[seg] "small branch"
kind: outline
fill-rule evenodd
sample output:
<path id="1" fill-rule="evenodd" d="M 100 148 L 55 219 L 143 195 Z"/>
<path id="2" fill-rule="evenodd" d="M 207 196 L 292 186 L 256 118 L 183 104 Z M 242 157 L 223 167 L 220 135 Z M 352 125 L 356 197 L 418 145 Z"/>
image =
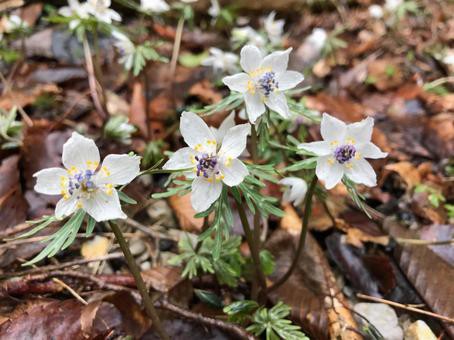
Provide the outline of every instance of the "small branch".
<path id="1" fill-rule="evenodd" d="M 61 280 L 57 278 L 53 278 L 52 280 L 70 292 L 71 296 L 72 295 L 79 301 L 83 304 L 88 306 L 88 302 L 81 297 L 77 292 L 64 282 Z"/>
<path id="2" fill-rule="evenodd" d="M 83 41 L 84 54 L 87 68 L 88 78 L 90 91 L 93 102 L 98 113 L 104 121 L 108 116 L 103 106 L 103 103 L 99 96 L 97 88 L 97 82 L 94 67 L 91 51 L 86 36 L 84 36 Z"/>
<path id="3" fill-rule="evenodd" d="M 286 273 L 277 281 L 273 285 L 268 288 L 267 293 L 272 292 L 286 282 L 293 272 L 297 265 L 300 259 L 302 251 L 304 247 L 306 237 L 308 230 L 308 226 L 309 218 L 311 214 L 312 203 L 312 199 L 315 189 L 317 182 L 317 177 L 314 175 L 307 192 L 305 197 L 305 201 L 304 206 L 305 206 L 302 224 L 302 228 L 298 245 L 293 261 L 290 266 Z"/>
<path id="4" fill-rule="evenodd" d="M 416 245 L 437 246 L 453 244 L 454 244 L 454 238 L 452 239 L 438 241 L 434 241 L 417 239 L 398 238 L 394 238 L 397 243 L 401 245 Z"/>
<path id="5" fill-rule="evenodd" d="M 399 308 L 417 313 L 422 314 L 442 320 L 449 323 L 454 323 L 454 319 L 447 317 L 431 312 L 427 311 L 407 305 L 398 303 L 384 299 L 376 297 L 370 296 L 363 294 L 359 293 L 357 294 L 356 294 L 358 298 L 370 301 L 382 303 L 387 304 L 394 307 Z"/>
<path id="6" fill-rule="evenodd" d="M 78 259 L 73 261 L 61 263 L 56 265 L 52 265 L 34 268 L 27 270 L 16 272 L 6 273 L 0 274 L 0 278 L 15 277 L 36 274 L 49 271 L 60 270 L 64 268 L 95 262 L 104 261 L 114 259 L 122 258 L 124 254 L 120 253 L 114 253 L 103 256 L 89 259 Z"/>
<path id="7" fill-rule="evenodd" d="M 179 20 L 177 25 L 172 55 L 170 65 L 170 80 L 173 85 L 175 75 L 178 58 L 180 49 L 185 19 L 183 15 Z"/>
<path id="8" fill-rule="evenodd" d="M 237 325 L 225 322 L 221 320 L 211 318 L 204 316 L 201 314 L 190 311 L 170 303 L 168 301 L 162 300 L 157 305 L 157 307 L 168 310 L 186 318 L 200 323 L 206 325 L 218 328 L 230 333 L 236 335 L 242 339 L 255 340 L 256 338 Z"/>
<path id="9" fill-rule="evenodd" d="M 141 275 L 140 270 L 133 256 L 130 251 L 129 247 L 120 229 L 116 223 L 112 222 L 111 223 L 107 222 L 110 227 L 114 233 L 126 260 L 129 268 L 136 282 L 137 287 L 142 297 L 143 303 L 147 312 L 148 316 L 152 319 L 153 325 L 162 340 L 171 340 L 167 334 L 162 326 L 161 322 L 150 297 L 145 283 Z"/>

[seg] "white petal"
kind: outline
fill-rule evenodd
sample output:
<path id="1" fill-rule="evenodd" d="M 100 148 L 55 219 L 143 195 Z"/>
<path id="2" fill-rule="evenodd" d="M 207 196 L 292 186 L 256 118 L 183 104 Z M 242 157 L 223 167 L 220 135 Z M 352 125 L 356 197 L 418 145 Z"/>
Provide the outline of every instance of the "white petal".
<path id="1" fill-rule="evenodd" d="M 365 143 L 370 141 L 372 136 L 373 129 L 374 123 L 374 119 L 368 116 L 367 118 L 359 122 L 347 125 L 346 138 L 351 138 L 357 143 Z"/>
<path id="2" fill-rule="evenodd" d="M 378 159 L 387 157 L 388 153 L 384 152 L 381 151 L 376 145 L 371 142 L 368 142 L 358 146 L 357 150 L 359 153 L 361 157 L 366 158 Z"/>
<path id="3" fill-rule="evenodd" d="M 304 80 L 304 76 L 300 73 L 295 71 L 284 71 L 284 72 L 277 75 L 278 87 L 280 91 L 284 91 L 293 88 L 298 85 L 298 84 Z"/>
<path id="4" fill-rule="evenodd" d="M 262 56 L 261 52 L 256 46 L 250 45 L 246 45 L 241 49 L 240 56 L 240 64 L 243 70 L 249 73 L 254 71 L 260 67 L 260 64 L 262 60 Z"/>
<path id="5" fill-rule="evenodd" d="M 265 113 L 266 109 L 263 101 L 258 93 L 253 94 L 249 93 L 246 93 L 245 98 L 246 109 L 249 120 L 253 125 L 257 119 L 258 118 L 263 114 Z"/>
<path id="6" fill-rule="evenodd" d="M 73 132 L 71 137 L 67 140 L 63 146 L 62 162 L 67 169 L 74 167 L 78 170 L 84 170 L 92 167 L 91 166 L 95 167 L 99 164 L 100 158 L 99 151 L 94 141 L 81 135 L 76 132 Z"/>
<path id="7" fill-rule="evenodd" d="M 283 196 L 283 200 L 287 202 L 293 202 L 294 206 L 299 206 L 302 202 L 304 198 L 307 191 L 307 183 L 303 179 L 295 177 L 286 177 L 278 182 L 283 185 L 288 187 Z"/>
<path id="8" fill-rule="evenodd" d="M 370 164 L 364 159 L 355 160 L 350 162 L 351 168 L 347 169 L 346 172 L 347 177 L 354 182 L 359 184 L 363 184 L 370 187 L 376 186 L 376 175 L 374 170 Z"/>
<path id="9" fill-rule="evenodd" d="M 247 137 L 250 133 L 251 129 L 250 124 L 242 124 L 233 127 L 227 131 L 222 141 L 222 145 L 219 151 L 219 156 L 226 157 L 235 158 L 239 157 L 246 147 Z"/>
<path id="10" fill-rule="evenodd" d="M 216 139 L 219 145 L 221 143 L 224 137 L 228 130 L 235 126 L 235 111 L 232 111 L 224 120 L 216 131 L 215 136 L 216 134 Z"/>
<path id="11" fill-rule="evenodd" d="M 236 159 L 224 161 L 224 158 L 220 164 L 220 169 L 223 176 L 224 176 L 223 181 L 226 185 L 231 186 L 236 186 L 240 184 L 249 173 L 247 167 L 240 160 Z"/>
<path id="12" fill-rule="evenodd" d="M 115 11 L 110 9 L 109 11 L 108 9 L 108 14 L 112 20 L 117 21 L 121 21 L 122 19 L 120 15 L 120 14 Z"/>
<path id="13" fill-rule="evenodd" d="M 245 73 L 240 73 L 233 75 L 224 77 L 222 80 L 225 85 L 228 86 L 231 91 L 236 91 L 242 93 L 246 92 L 247 90 L 248 82 L 250 79 L 249 75 Z"/>
<path id="14" fill-rule="evenodd" d="M 193 149 L 197 151 L 209 153 L 214 153 L 216 149 L 215 137 L 210 129 L 204 121 L 199 116 L 194 113 L 190 112 L 184 112 L 181 116 L 180 123 L 180 131 L 187 145 Z"/>
<path id="15" fill-rule="evenodd" d="M 333 160 L 331 156 L 318 157 L 316 169 L 316 174 L 319 179 L 324 181 L 326 189 L 330 190 L 337 184 L 341 181 L 344 174 L 344 167 L 338 163 Z"/>
<path id="16" fill-rule="evenodd" d="M 192 184 L 191 201 L 192 206 L 197 212 L 201 212 L 207 210 L 219 197 L 222 191 L 222 182 L 218 181 L 214 181 L 210 182 L 203 177 L 198 177 L 194 179 Z"/>
<path id="17" fill-rule="evenodd" d="M 326 141 L 337 141 L 338 143 L 342 143 L 345 137 L 347 126 L 344 122 L 324 112 L 322 116 L 321 127 L 321 134 L 322 138 Z"/>
<path id="18" fill-rule="evenodd" d="M 103 221 L 117 219 L 123 219 L 127 218 L 126 214 L 122 211 L 117 191 L 113 190 L 108 194 L 102 190 L 98 190 L 88 198 L 82 198 L 81 200 L 82 208 L 92 217 L 98 222 Z"/>
<path id="19" fill-rule="evenodd" d="M 130 182 L 139 175 L 140 171 L 140 165 L 141 157 L 137 156 L 132 156 L 124 154 L 123 155 L 115 154 L 110 154 L 103 160 L 102 165 L 99 171 L 96 175 L 94 179 L 95 184 L 101 184 L 124 185 Z"/>
<path id="20" fill-rule="evenodd" d="M 276 51 L 270 54 L 264 58 L 260 66 L 260 67 L 265 68 L 271 68 L 271 70 L 277 74 L 281 73 L 287 70 L 288 63 L 289 59 L 289 55 L 292 50 L 292 48 L 288 48 L 287 50 L 283 51 Z"/>
<path id="21" fill-rule="evenodd" d="M 76 195 L 72 195 L 74 196 L 71 196 L 67 199 L 63 198 L 59 200 L 56 206 L 55 211 L 55 216 L 57 219 L 61 219 L 72 214 L 77 208 L 78 204 L 78 200 Z"/>
<path id="22" fill-rule="evenodd" d="M 266 98 L 265 103 L 270 109 L 276 112 L 281 116 L 284 118 L 289 118 L 290 116 L 290 112 L 285 95 L 282 93 L 272 93 Z"/>
<path id="23" fill-rule="evenodd" d="M 61 168 L 48 168 L 40 171 L 34 174 L 33 177 L 36 177 L 36 183 L 34 187 L 34 190 L 39 193 L 50 195 L 57 195 L 61 194 L 62 189 L 61 184 L 61 180 L 62 176 L 66 181 L 68 175 L 67 171 Z"/>
<path id="24" fill-rule="evenodd" d="M 189 168 L 194 166 L 195 161 L 194 157 L 197 153 L 189 147 L 184 148 L 180 149 L 173 154 L 168 161 L 164 164 L 163 169 L 172 170 L 184 169 Z"/>
<path id="25" fill-rule="evenodd" d="M 323 141 L 315 141 L 317 142 L 306 143 L 302 143 L 298 145 L 298 149 L 303 149 L 313 153 L 319 156 L 326 156 L 332 153 L 329 142 Z"/>

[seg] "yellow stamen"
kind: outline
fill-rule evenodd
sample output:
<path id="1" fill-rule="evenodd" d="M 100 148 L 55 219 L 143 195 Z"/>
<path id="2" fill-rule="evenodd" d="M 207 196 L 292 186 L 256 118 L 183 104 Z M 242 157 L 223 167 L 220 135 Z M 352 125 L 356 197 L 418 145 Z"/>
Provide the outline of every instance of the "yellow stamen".
<path id="1" fill-rule="evenodd" d="M 225 161 L 225 166 L 230 167 L 232 164 L 232 159 L 233 161 L 232 157 L 227 157 L 227 159 Z"/>
<path id="2" fill-rule="evenodd" d="M 354 158 L 357 160 L 359 160 L 361 156 L 362 155 L 358 152 L 356 152 Z"/>
<path id="3" fill-rule="evenodd" d="M 329 158 L 327 161 L 330 166 L 334 165 L 335 161 L 334 158 Z"/>
<path id="4" fill-rule="evenodd" d="M 194 149 L 197 151 L 200 151 L 202 148 L 203 147 L 202 144 L 199 144 L 195 145 Z"/>
<path id="5" fill-rule="evenodd" d="M 337 146 L 339 144 L 337 140 L 333 140 L 335 141 L 331 141 L 330 144 L 332 146 Z"/>
<path id="6" fill-rule="evenodd" d="M 113 191 L 113 185 L 111 184 L 106 184 L 105 187 L 106 187 L 106 191 L 105 191 L 107 195 L 110 195 L 108 196 L 112 195 Z"/>
<path id="7" fill-rule="evenodd" d="M 77 208 L 80 209 L 84 206 L 83 205 L 81 201 L 78 201 L 77 204 Z"/>
<path id="8" fill-rule="evenodd" d="M 102 166 L 101 170 L 105 173 L 106 176 L 110 176 L 111 174 L 107 167 L 106 166 Z"/>
<path id="9" fill-rule="evenodd" d="M 346 142 L 349 144 L 355 144 L 356 142 L 354 138 L 350 137 L 346 139 Z"/>
<path id="10" fill-rule="evenodd" d="M 345 163 L 345 167 L 348 169 L 352 169 L 353 168 L 353 164 L 351 162 L 346 164 Z"/>
<path id="11" fill-rule="evenodd" d="M 255 94 L 256 89 L 254 84 L 253 81 L 249 80 L 247 84 L 247 91 L 251 94 Z"/>
<path id="12" fill-rule="evenodd" d="M 78 172 L 77 168 L 75 166 L 71 166 L 67 171 L 68 173 L 72 175 Z"/>

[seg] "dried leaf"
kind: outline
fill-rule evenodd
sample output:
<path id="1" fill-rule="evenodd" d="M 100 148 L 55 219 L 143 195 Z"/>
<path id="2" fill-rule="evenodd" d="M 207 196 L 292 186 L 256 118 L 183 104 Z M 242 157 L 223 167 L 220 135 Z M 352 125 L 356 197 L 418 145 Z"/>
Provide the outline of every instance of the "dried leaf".
<path id="1" fill-rule="evenodd" d="M 381 59 L 372 61 L 368 65 L 368 78 L 373 85 L 378 89 L 382 91 L 388 90 L 396 87 L 403 83 L 403 75 L 400 64 L 396 60 L 390 59 Z"/>
<path id="2" fill-rule="evenodd" d="M 452 302 L 452 296 L 454 296 L 454 267 L 443 260 L 428 247 L 419 245 L 406 245 L 395 247 L 394 255 L 401 269 L 417 290 L 426 303 L 428 307 L 436 313 L 450 317 L 454 316 L 454 305 Z M 418 238 L 417 233 L 402 226 L 398 223 L 389 218 L 384 221 L 383 228 L 389 232 L 392 237 L 411 238 Z M 454 338 L 454 326 L 444 323 L 442 323 L 450 336 Z"/>
<path id="3" fill-rule="evenodd" d="M 181 196 L 177 195 L 169 197 L 169 203 L 175 212 L 177 218 L 179 222 L 181 229 L 185 231 L 192 232 L 200 232 L 203 225 L 203 218 L 195 218 L 194 216 L 196 213 L 191 204 L 190 198 L 191 198 L 190 194 Z"/>
<path id="4" fill-rule="evenodd" d="M 99 257 L 103 256 L 107 254 L 110 247 L 111 242 L 108 238 L 97 235 L 91 240 L 87 241 L 82 244 L 81 251 L 81 255 L 86 259 L 90 259 Z"/>
<path id="5" fill-rule="evenodd" d="M 213 84 L 206 79 L 205 79 L 193 85 L 189 90 L 189 94 L 198 97 L 202 103 L 207 104 L 205 105 L 216 103 L 222 100 L 222 95 L 214 89 Z"/>
<path id="6" fill-rule="evenodd" d="M 129 115 L 129 119 L 132 124 L 138 127 L 140 131 L 143 136 L 147 136 L 148 131 L 147 126 L 146 105 L 146 101 L 145 97 L 142 83 L 138 80 L 136 80 L 133 85 L 131 102 L 130 106 Z"/>
<path id="7" fill-rule="evenodd" d="M 384 169 L 398 173 L 401 179 L 405 182 L 407 186 L 407 190 L 409 190 L 416 186 L 416 185 L 421 183 L 421 176 L 418 170 L 412 163 L 404 161 L 405 162 L 400 162 L 386 165 Z"/>
<path id="8" fill-rule="evenodd" d="M 312 236 L 308 233 L 304 251 L 295 271 L 283 285 L 270 295 L 271 300 L 275 303 L 282 301 L 292 307 L 292 317 L 297 320 L 303 325 L 303 329 L 314 338 L 321 339 L 332 338 L 345 339 L 360 339 L 359 335 L 349 329 L 356 329 L 356 324 L 349 309 L 347 301 L 338 288 L 333 274 L 322 250 Z M 274 254 L 276 261 L 276 272 L 270 277 L 274 281 L 286 272 L 292 260 L 299 237 L 296 226 L 301 226 L 301 220 L 297 221 L 297 216 L 290 205 L 286 210 L 286 216 L 281 221 L 286 224 L 292 224 L 288 226 L 284 225 L 273 233 L 267 243 L 267 248 Z"/>

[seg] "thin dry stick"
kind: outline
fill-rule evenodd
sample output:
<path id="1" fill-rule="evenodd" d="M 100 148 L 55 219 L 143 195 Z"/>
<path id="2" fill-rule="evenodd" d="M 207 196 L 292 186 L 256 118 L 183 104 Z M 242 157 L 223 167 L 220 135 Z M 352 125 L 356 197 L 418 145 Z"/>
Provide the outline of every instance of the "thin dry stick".
<path id="1" fill-rule="evenodd" d="M 176 67 L 178 59 L 183 31 L 185 19 L 183 15 L 179 20 L 177 26 L 173 48 L 172 56 L 170 64 L 170 78 L 171 84 L 173 84 L 176 70 Z"/>
<path id="2" fill-rule="evenodd" d="M 97 84 L 94 67 L 91 51 L 86 36 L 84 36 L 83 41 L 84 54 L 86 62 L 88 77 L 90 91 L 93 102 L 98 113 L 103 120 L 107 118 L 107 114 L 104 108 L 97 89 Z"/>
<path id="3" fill-rule="evenodd" d="M 306 237 L 308 230 L 308 226 L 309 218 L 311 214 L 312 203 L 312 199 L 315 189 L 317 182 L 317 178 L 318 177 L 314 176 L 311 182 L 308 190 L 305 197 L 305 206 L 300 237 L 297 249 L 293 260 L 289 268 L 285 274 L 277 281 L 273 285 L 268 288 L 266 292 L 268 293 L 276 289 L 286 282 L 293 272 L 297 265 L 300 259 L 304 246 Z"/>
<path id="4" fill-rule="evenodd" d="M 184 317 L 188 319 L 196 321 L 200 323 L 218 328 L 228 332 L 234 334 L 243 339 L 253 340 L 256 339 L 254 336 L 248 333 L 243 329 L 237 325 L 225 322 L 221 320 L 210 318 L 198 313 L 187 310 L 163 300 L 157 304 L 157 307 L 171 311 Z"/>
<path id="5" fill-rule="evenodd" d="M 454 319 L 434 313 L 417 308 L 413 307 L 409 305 L 402 304 L 384 299 L 367 295 L 359 293 L 357 295 L 358 298 L 370 301 L 382 303 L 387 304 L 394 307 L 399 308 L 417 313 L 422 314 L 436 318 L 445 321 L 449 323 L 454 323 Z"/>
<path id="6" fill-rule="evenodd" d="M 56 265 L 52 265 L 34 268 L 27 270 L 17 272 L 7 273 L 0 274 L 0 278 L 13 277 L 17 277 L 27 275 L 35 274 L 48 271 L 59 270 L 65 268 L 89 263 L 109 260 L 113 259 L 122 258 L 123 254 L 119 252 L 98 257 L 89 259 L 78 259 L 73 261 L 61 263 Z"/>
<path id="7" fill-rule="evenodd" d="M 83 304 L 88 306 L 88 302 L 81 297 L 77 292 L 68 285 L 61 280 L 57 278 L 53 278 L 52 280 L 63 287 L 70 292 L 71 296 L 72 295 L 79 301 Z"/>
<path id="8" fill-rule="evenodd" d="M 454 242 L 454 238 L 452 239 L 436 241 L 427 240 L 415 239 L 399 238 L 395 238 L 395 240 L 398 244 L 405 245 L 420 245 L 433 246 L 437 246 L 453 244 Z"/>
<path id="9" fill-rule="evenodd" d="M 141 275 L 140 270 L 137 264 L 121 231 L 117 224 L 113 222 L 107 222 L 107 224 L 113 231 L 123 253 L 126 261 L 131 272 L 135 280 L 136 284 L 141 296 L 142 296 L 142 300 L 148 315 L 152 320 L 153 326 L 161 339 L 166 340 L 170 340 L 170 339 L 162 325 L 159 317 L 154 307 L 153 302 L 150 297 L 145 283 Z"/>

